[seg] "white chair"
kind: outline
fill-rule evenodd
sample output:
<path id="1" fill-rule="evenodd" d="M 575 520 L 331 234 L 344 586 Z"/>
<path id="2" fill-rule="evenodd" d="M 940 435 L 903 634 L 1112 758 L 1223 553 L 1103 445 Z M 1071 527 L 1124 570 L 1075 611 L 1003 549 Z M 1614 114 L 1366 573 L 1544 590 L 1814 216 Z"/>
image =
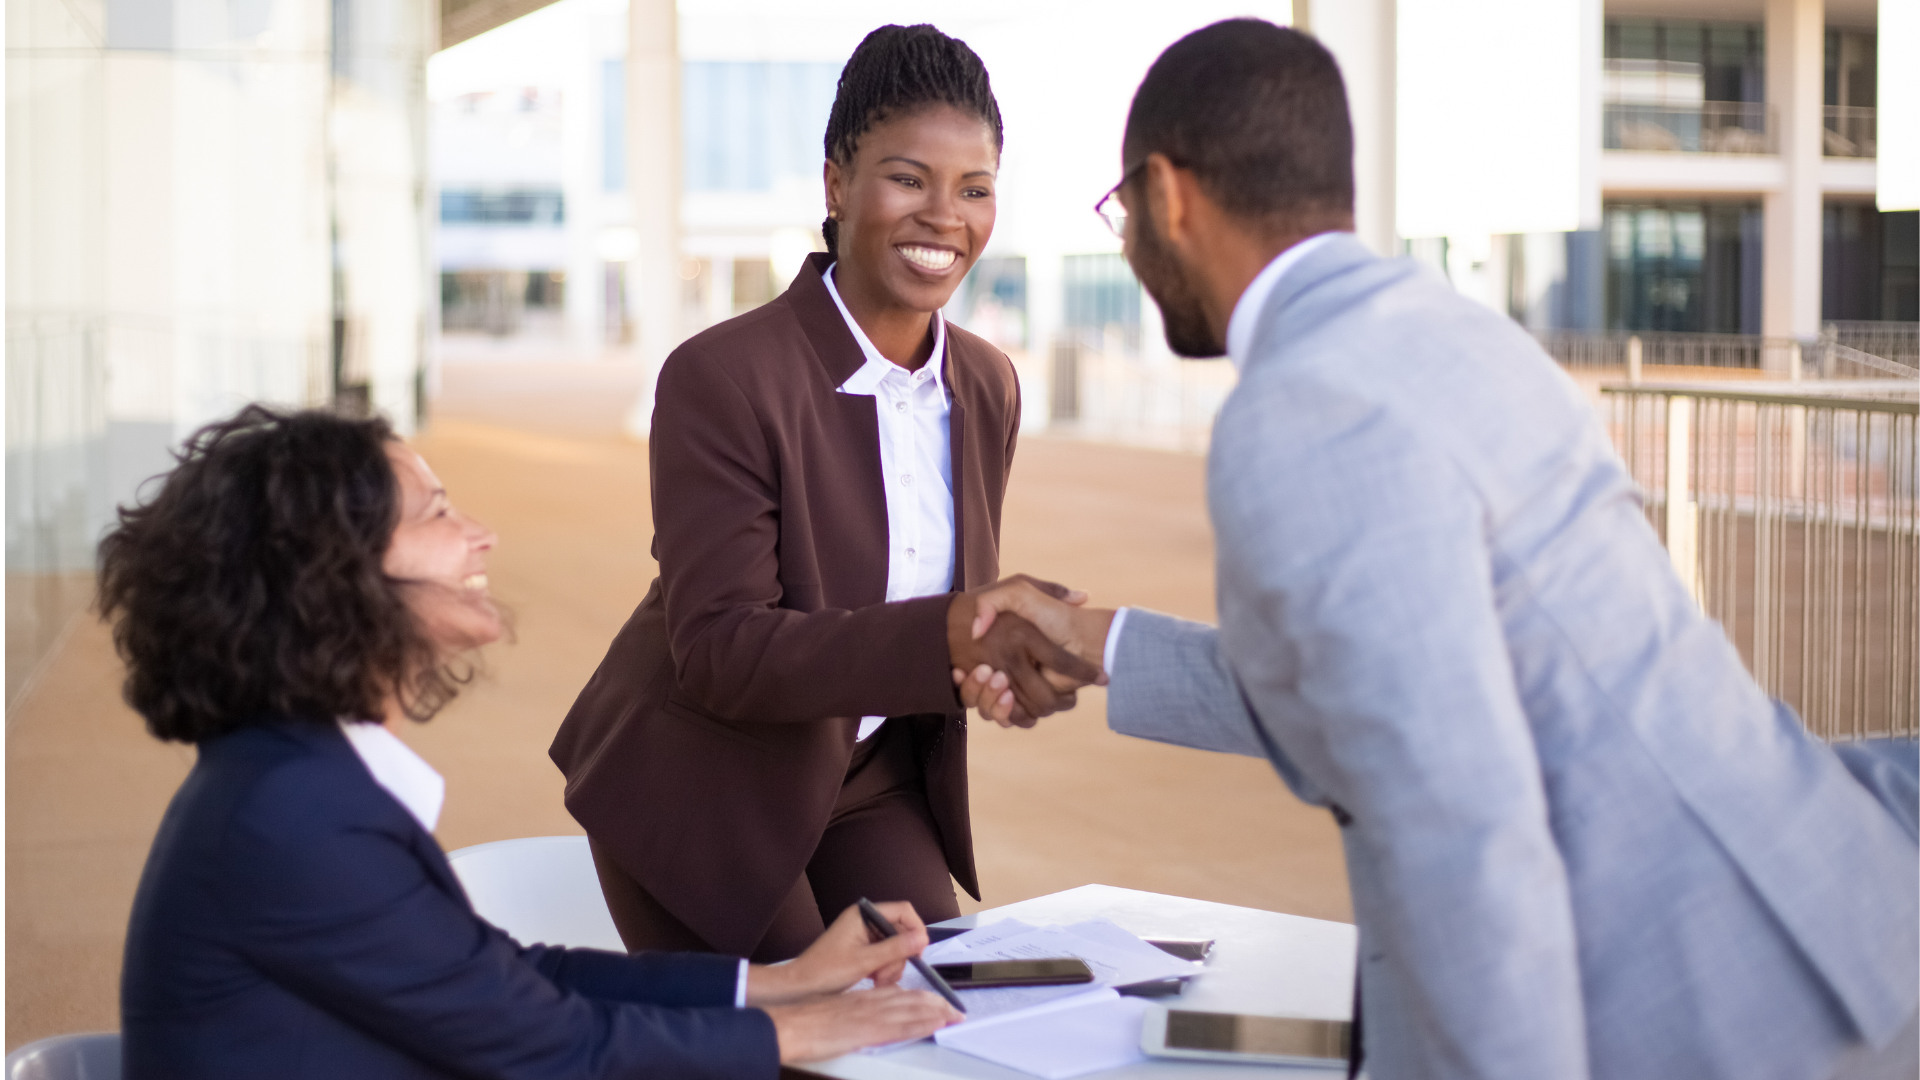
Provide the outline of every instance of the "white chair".
<path id="1" fill-rule="evenodd" d="M 504 840 L 462 848 L 449 854 L 449 860 L 478 914 L 523 944 L 544 944 L 626 951 L 609 913 L 585 836 L 546 836 Z"/>
<path id="2" fill-rule="evenodd" d="M 7 1055 L 4 1067 L 5 1080 L 120 1080 L 122 1073 L 121 1035 L 117 1031 L 54 1036 L 28 1044 Z"/>

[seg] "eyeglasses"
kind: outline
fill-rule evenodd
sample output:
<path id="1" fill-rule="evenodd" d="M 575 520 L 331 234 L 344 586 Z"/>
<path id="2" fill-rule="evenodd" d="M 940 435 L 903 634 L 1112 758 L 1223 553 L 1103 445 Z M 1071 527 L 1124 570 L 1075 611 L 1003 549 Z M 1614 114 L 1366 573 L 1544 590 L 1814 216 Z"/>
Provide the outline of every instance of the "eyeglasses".
<path id="1" fill-rule="evenodd" d="M 1119 190 L 1137 173 L 1146 166 L 1144 159 L 1125 171 L 1119 181 L 1096 204 L 1094 210 L 1116 236 L 1124 239 L 1127 216 L 1126 208 L 1118 197 Z"/>

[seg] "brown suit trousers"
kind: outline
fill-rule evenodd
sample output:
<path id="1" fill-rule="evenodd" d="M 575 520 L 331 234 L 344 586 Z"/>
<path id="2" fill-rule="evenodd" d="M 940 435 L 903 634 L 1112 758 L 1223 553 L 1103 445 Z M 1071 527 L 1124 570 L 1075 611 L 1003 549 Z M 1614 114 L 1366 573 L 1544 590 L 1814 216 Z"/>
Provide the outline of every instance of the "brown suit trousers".
<path id="1" fill-rule="evenodd" d="M 912 756 L 910 731 L 901 726 L 887 726 L 858 745 L 825 832 L 801 878 L 796 882 L 748 959 L 767 964 L 797 956 L 858 898 L 910 901 L 925 922 L 952 918 L 960 914 L 937 828 L 927 803 L 921 772 Z M 596 867 L 615 923 L 628 950 L 710 951 L 711 947 L 618 867 L 609 854 L 593 844 Z"/>

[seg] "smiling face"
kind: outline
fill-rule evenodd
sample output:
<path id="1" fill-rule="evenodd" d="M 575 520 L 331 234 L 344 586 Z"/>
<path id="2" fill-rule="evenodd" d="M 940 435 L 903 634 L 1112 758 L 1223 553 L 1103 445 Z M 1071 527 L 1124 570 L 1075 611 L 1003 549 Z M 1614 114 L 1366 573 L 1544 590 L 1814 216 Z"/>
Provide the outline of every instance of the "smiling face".
<path id="1" fill-rule="evenodd" d="M 433 642 L 448 656 L 498 640 L 503 632 L 502 618 L 487 592 L 486 556 L 497 540 L 489 529 L 452 507 L 441 483 L 418 454 L 397 441 L 387 443 L 386 452 L 399 486 L 401 512 L 382 562 L 383 573 L 400 584 L 405 602 Z"/>
<path id="2" fill-rule="evenodd" d="M 827 209 L 839 222 L 837 284 L 851 305 L 855 297 L 878 308 L 928 313 L 943 308 L 990 238 L 996 217 L 995 184 L 999 156 L 990 127 L 979 118 L 948 105 L 934 105 L 891 116 L 861 134 L 852 160 L 845 164 L 829 160 L 826 165 Z"/>

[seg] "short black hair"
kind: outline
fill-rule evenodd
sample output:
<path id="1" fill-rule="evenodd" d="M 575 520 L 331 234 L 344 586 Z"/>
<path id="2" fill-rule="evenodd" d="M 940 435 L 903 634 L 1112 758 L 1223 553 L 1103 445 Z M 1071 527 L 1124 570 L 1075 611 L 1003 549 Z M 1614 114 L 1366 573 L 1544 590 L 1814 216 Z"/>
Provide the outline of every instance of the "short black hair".
<path id="1" fill-rule="evenodd" d="M 286 411 L 252 405 L 189 436 L 157 494 L 145 504 L 123 509 L 98 550 L 98 606 L 114 623 L 114 642 L 127 667 L 124 696 L 159 739 L 198 743 L 252 723 L 278 718 L 331 723 L 337 718 L 380 719 L 387 692 L 397 690 L 404 710 L 423 720 L 452 698 L 461 679 L 450 672 L 381 565 L 400 513 L 399 483 L 386 452 L 395 435 L 383 418 L 355 419 L 320 410 Z"/>
<path id="2" fill-rule="evenodd" d="M 1351 217 L 1353 206 L 1353 138 L 1345 90 L 1337 64 L 1327 49 L 1308 35 L 1258 19 L 1240 18 L 1217 22 L 1180 38 L 1156 59 L 1136 93 L 1129 112 L 1123 146 L 1123 165 L 1130 170 L 1156 151 L 1197 176 L 1210 197 L 1236 217 L 1284 229 L 1329 227 Z"/>
<path id="3" fill-rule="evenodd" d="M 906 27 L 889 24 L 868 33 L 842 69 L 824 137 L 825 157 L 843 165 L 851 162 L 861 135 L 890 116 L 930 105 L 945 104 L 979 118 L 990 130 L 997 151 L 1004 147 L 1002 118 L 983 61 L 964 43 L 927 24 Z M 837 224 L 829 217 L 821 228 L 830 254 L 837 255 Z"/>

